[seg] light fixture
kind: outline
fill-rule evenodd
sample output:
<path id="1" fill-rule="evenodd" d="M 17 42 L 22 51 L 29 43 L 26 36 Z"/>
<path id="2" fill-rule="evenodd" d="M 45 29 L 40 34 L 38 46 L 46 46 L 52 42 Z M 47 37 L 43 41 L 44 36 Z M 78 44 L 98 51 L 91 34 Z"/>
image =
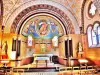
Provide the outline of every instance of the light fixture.
<path id="1" fill-rule="evenodd" d="M 67 40 L 69 38 L 65 37 L 64 36 L 64 40 Z"/>

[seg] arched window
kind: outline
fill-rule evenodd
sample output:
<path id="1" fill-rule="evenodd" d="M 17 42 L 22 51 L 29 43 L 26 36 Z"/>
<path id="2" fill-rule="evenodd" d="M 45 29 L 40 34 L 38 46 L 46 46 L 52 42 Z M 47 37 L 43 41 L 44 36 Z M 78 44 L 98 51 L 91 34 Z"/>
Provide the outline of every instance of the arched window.
<path id="1" fill-rule="evenodd" d="M 99 25 L 97 30 L 98 30 L 97 34 L 98 32 L 98 37 L 99 43 L 100 45 L 100 27 Z"/>
<path id="2" fill-rule="evenodd" d="M 33 40 L 31 35 L 29 35 L 28 38 L 28 46 L 32 46 L 32 40 Z"/>
<path id="3" fill-rule="evenodd" d="M 88 37 L 88 43 L 89 47 L 92 46 L 92 31 L 91 33 L 92 29 L 92 26 L 89 26 L 87 31 Z"/>
<path id="4" fill-rule="evenodd" d="M 54 36 L 52 40 L 52 43 L 54 47 L 58 47 L 58 36 Z"/>
<path id="5" fill-rule="evenodd" d="M 100 23 L 98 22 L 96 22 L 92 25 L 88 26 L 87 32 L 88 38 L 88 43 L 89 47 L 99 47 L 100 41 Z"/>
<path id="6" fill-rule="evenodd" d="M 97 45 L 96 33 L 92 30 L 92 43 L 93 45 Z"/>

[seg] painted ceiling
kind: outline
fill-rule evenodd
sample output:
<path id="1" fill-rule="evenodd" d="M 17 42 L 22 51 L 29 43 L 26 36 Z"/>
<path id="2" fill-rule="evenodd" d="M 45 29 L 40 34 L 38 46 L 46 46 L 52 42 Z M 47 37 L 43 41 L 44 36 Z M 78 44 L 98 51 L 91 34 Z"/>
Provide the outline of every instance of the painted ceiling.
<path id="1" fill-rule="evenodd" d="M 57 2 L 67 7 L 73 14 L 79 22 L 79 26 L 80 25 L 81 19 L 81 8 L 83 0 L 51 0 Z M 14 9 L 15 11 L 17 7 L 18 9 L 18 7 L 26 2 L 30 1 L 32 0 L 3 0 L 4 8 L 3 22 L 5 24 L 8 18 L 11 14 L 13 11 L 14 13 Z M 37 0 L 33 0 L 35 1 Z"/>
<path id="2" fill-rule="evenodd" d="M 26 36 L 31 35 L 35 38 L 40 38 L 38 39 L 42 38 L 45 39 L 43 38 L 48 39 L 50 39 L 54 37 L 55 36 L 60 36 L 64 34 L 63 32 L 64 32 L 60 22 L 56 19 L 50 16 L 46 15 L 39 15 L 35 16 L 32 16 L 34 17 L 30 18 L 24 22 L 22 26 L 23 26 L 22 29 L 21 33 L 22 31 L 21 35 L 22 33 L 22 35 L 28 37 Z"/>

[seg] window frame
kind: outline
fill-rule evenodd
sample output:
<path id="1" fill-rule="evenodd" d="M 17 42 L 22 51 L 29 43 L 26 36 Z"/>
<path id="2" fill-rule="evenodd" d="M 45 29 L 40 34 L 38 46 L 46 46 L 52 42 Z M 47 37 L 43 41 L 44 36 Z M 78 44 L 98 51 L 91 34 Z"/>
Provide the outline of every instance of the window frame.
<path id="1" fill-rule="evenodd" d="M 95 14 L 93 15 L 90 13 L 89 12 L 91 8 L 91 4 L 94 2 L 91 1 L 88 7 L 88 16 L 91 18 L 93 18 L 95 15 L 97 11 L 97 9 L 95 10 Z"/>
<path id="2" fill-rule="evenodd" d="M 99 37 L 100 37 L 100 33 L 98 34 L 98 31 L 100 31 L 100 28 L 99 28 L 99 30 L 98 30 L 98 27 L 100 27 L 100 22 L 99 21 L 95 21 L 92 26 L 92 24 L 88 25 L 87 29 L 88 47 L 93 48 L 94 47 L 95 48 L 95 47 L 100 47 L 100 38 Z M 89 30 L 89 28 L 92 28 Z M 93 39 L 95 37 L 95 39 Z M 95 44 L 94 42 L 96 42 Z M 93 34 L 94 34 L 94 37 Z M 98 23 L 96 24 L 96 23 Z M 90 34 L 90 33 L 92 33 Z M 90 38 L 90 37 L 92 37 Z M 91 42 L 91 41 L 93 41 Z M 98 25 L 97 25 L 98 24 Z M 93 33 L 94 32 L 94 33 Z"/>

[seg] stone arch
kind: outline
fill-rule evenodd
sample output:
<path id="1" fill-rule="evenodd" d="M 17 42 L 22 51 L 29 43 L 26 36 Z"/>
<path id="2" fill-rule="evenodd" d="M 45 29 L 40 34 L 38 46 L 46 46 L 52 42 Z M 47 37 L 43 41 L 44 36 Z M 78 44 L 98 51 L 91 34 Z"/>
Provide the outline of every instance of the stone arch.
<path id="1" fill-rule="evenodd" d="M 2 27 L 3 15 L 3 2 L 4 1 L 0 0 L 0 31 Z"/>
<path id="2" fill-rule="evenodd" d="M 23 22 L 25 20 L 25 16 L 27 20 L 27 16 L 28 17 L 35 14 L 42 12 L 43 13 L 47 13 L 57 17 L 58 19 L 59 17 L 59 19 L 63 24 L 66 31 L 66 35 L 67 33 L 72 34 L 74 33 L 79 34 L 80 32 L 79 28 L 78 23 L 74 17 L 68 9 L 62 5 L 58 3 L 51 1 L 45 1 L 43 2 L 40 0 L 36 1 L 37 2 L 33 1 L 32 1 L 28 2 L 25 4 L 21 6 L 17 9 L 15 10 L 16 11 L 11 14 L 13 15 L 10 15 L 8 21 L 7 20 L 5 25 L 9 23 L 9 20 L 12 16 L 13 18 L 14 19 L 10 20 L 10 27 L 11 27 L 9 31 L 10 32 L 15 33 L 19 33 L 19 30 L 21 26 L 21 23 L 18 22 Z M 28 16 L 24 15 L 27 14 L 29 14 L 32 10 L 33 14 L 31 14 Z M 24 6 L 25 6 L 27 5 L 27 6 L 25 9 Z M 20 20 L 23 18 L 24 18 L 24 20 Z M 19 9 L 19 13 L 17 12 Z M 34 2 L 33 5 L 32 2 Z M 53 11 L 54 14 L 52 14 Z M 21 8 L 23 9 L 20 9 Z"/>
<path id="3" fill-rule="evenodd" d="M 81 20 L 82 30 L 81 28 L 80 32 L 84 33 L 84 8 L 86 1 L 87 0 L 83 0 L 83 1 L 81 9 Z"/>
<path id="4" fill-rule="evenodd" d="M 71 34 L 74 33 L 74 29 L 72 25 L 72 23 L 68 16 L 63 13 L 65 12 L 63 12 L 59 9 L 55 7 L 48 5 L 40 4 L 42 5 L 35 5 L 31 7 L 27 8 L 20 13 L 18 15 L 15 19 L 11 27 L 12 27 L 11 30 L 12 33 L 18 33 L 19 34 L 21 26 L 21 25 L 26 19 L 32 15 L 34 15 L 40 13 L 44 13 L 54 16 L 60 20 L 64 26 L 65 31 L 66 29 L 66 34 L 69 33 Z M 28 15 L 23 15 L 23 14 L 27 14 Z"/>

